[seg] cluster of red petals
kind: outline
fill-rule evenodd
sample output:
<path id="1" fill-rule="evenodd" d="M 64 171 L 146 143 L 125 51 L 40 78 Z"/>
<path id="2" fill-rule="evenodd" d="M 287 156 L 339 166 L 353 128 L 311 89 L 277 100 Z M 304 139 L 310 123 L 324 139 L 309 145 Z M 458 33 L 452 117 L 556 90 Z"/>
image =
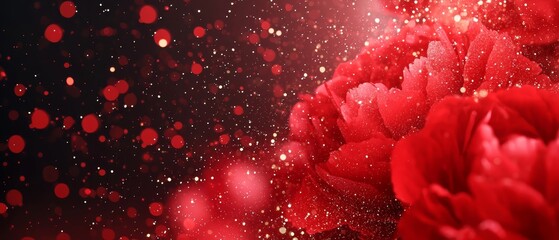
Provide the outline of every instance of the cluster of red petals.
<path id="1" fill-rule="evenodd" d="M 380 112 L 391 108 L 378 104 L 379 95 L 387 102 L 389 93 L 388 88 L 400 89 L 404 69 L 420 55 L 425 55 L 429 42 L 436 37 L 430 28 L 409 28 L 401 29 L 400 34 L 390 34 L 374 43 L 354 60 L 339 66 L 332 79 L 320 86 L 314 95 L 307 95 L 294 106 L 289 122 L 292 142 L 286 145 L 285 152 L 296 152 L 304 157 L 297 162 L 300 168 L 294 168 L 293 172 L 299 175 L 299 179 L 289 178 L 290 183 L 295 186 L 286 195 L 290 197 L 289 207 L 285 209 L 287 218 L 294 226 L 304 228 L 310 234 L 322 232 L 345 225 L 366 235 L 389 237 L 394 230 L 401 207 L 392 194 L 392 187 L 390 183 L 389 158 L 394 142 L 390 130 L 385 125 Z"/>
<path id="2" fill-rule="evenodd" d="M 559 38 L 559 2 L 555 0 L 518 0 L 502 1 L 480 0 L 383 0 L 387 9 L 401 15 L 410 20 L 425 21 L 444 23 L 455 22 L 465 19 L 478 19 L 486 26 L 490 29 L 508 33 L 516 41 L 525 44 L 546 44 L 556 42 Z"/>
<path id="3" fill-rule="evenodd" d="M 447 25 L 459 24 L 465 21 L 478 21 L 491 30 L 508 34 L 513 41 L 520 47 L 525 56 L 536 62 L 543 68 L 543 72 L 555 82 L 559 82 L 559 0 L 510 0 L 506 1 L 496 0 L 382 0 L 386 8 L 396 14 L 405 21 Z"/>
<path id="4" fill-rule="evenodd" d="M 559 95 L 530 87 L 522 87 L 498 92 L 481 99 L 470 97 L 449 97 L 432 107 L 422 130 L 403 139 L 395 147 L 392 158 L 392 178 L 396 195 L 403 202 L 412 205 L 404 214 L 399 224 L 399 234 L 404 239 L 559 239 L 559 139 L 557 134 L 559 130 Z"/>
<path id="5" fill-rule="evenodd" d="M 290 178 L 291 183 L 298 185 L 290 190 L 289 206 L 286 210 L 288 220 L 295 226 L 305 228 L 308 233 L 317 233 L 343 226 L 347 226 L 365 236 L 384 239 L 392 236 L 402 208 L 394 198 L 390 176 L 390 157 L 395 143 L 401 138 L 422 128 L 427 114 L 432 105 L 449 95 L 484 96 L 490 92 L 515 86 L 530 85 L 545 89 L 553 86 L 549 77 L 543 74 L 539 65 L 520 54 L 519 49 L 508 35 L 489 30 L 475 22 L 469 22 L 458 28 L 422 25 L 408 25 L 395 32 L 389 32 L 374 42 L 354 60 L 340 65 L 335 72 L 333 78 L 318 87 L 314 95 L 303 96 L 301 101 L 294 106 L 290 119 L 291 140 L 282 151 L 300 153 L 294 171 L 299 173 L 299 179 Z"/>

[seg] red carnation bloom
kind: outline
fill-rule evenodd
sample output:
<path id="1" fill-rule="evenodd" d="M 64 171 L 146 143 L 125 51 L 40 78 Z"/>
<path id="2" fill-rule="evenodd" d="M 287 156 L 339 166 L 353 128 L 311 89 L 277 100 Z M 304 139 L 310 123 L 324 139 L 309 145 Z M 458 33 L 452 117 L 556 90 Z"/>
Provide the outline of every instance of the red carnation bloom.
<path id="1" fill-rule="evenodd" d="M 294 226 L 305 228 L 311 234 L 346 225 L 364 235 L 385 238 L 392 236 L 395 223 L 401 211 L 400 205 L 394 198 L 390 181 L 389 161 L 393 146 L 400 138 L 421 128 L 430 106 L 446 96 L 455 94 L 478 95 L 484 96 L 493 90 L 527 84 L 545 88 L 551 84 L 549 78 L 541 73 L 539 66 L 518 53 L 515 46 L 507 35 L 484 29 L 478 24 L 473 23 L 463 32 L 447 30 L 440 28 L 435 30 L 423 25 L 403 28 L 397 33 L 380 38 L 354 60 L 339 66 L 332 79 L 318 87 L 314 96 L 307 95 L 294 107 L 290 118 L 291 142 L 284 147 L 283 152 L 299 153 L 297 164 L 305 166 L 305 171 L 295 168 L 290 176 L 289 205 L 286 210 L 287 218 Z M 301 174 L 299 181 L 292 179 Z M 290 156 L 290 161 L 297 157 Z"/>
<path id="2" fill-rule="evenodd" d="M 559 140 L 557 135 L 559 128 L 559 95 L 530 87 L 523 87 L 491 94 L 482 99 L 449 97 L 434 106 L 429 114 L 424 129 L 407 137 L 397 144 L 392 155 L 392 178 L 396 197 L 412 206 L 404 214 L 399 225 L 399 232 L 403 239 L 559 239 L 559 174 Z"/>
<path id="3" fill-rule="evenodd" d="M 449 26 L 460 26 L 469 21 L 480 21 L 489 29 L 508 34 L 511 38 L 521 49 L 525 56 L 539 64 L 543 68 L 543 72 L 555 82 L 559 82 L 559 0 L 517 0 L 505 1 L 451 0 L 384 0 L 387 8 L 411 20 L 441 24 Z"/>
<path id="4" fill-rule="evenodd" d="M 388 10 L 405 15 L 409 18 L 423 21 L 425 19 L 432 22 L 445 23 L 458 22 L 464 19 L 470 19 L 477 18 L 486 26 L 490 29 L 509 34 L 514 39 L 524 44 L 546 44 L 556 42 L 559 38 L 559 1 L 555 0 L 522 0 L 500 1 L 472 0 L 383 0 Z"/>
<path id="5" fill-rule="evenodd" d="M 401 207 L 394 197 L 391 190 L 388 159 L 394 143 L 389 130 L 383 123 L 376 96 L 377 92 L 383 94 L 385 100 L 388 93 L 387 87 L 400 89 L 403 70 L 419 56 L 425 55 L 429 41 L 434 38 L 433 31 L 428 28 L 417 28 L 405 27 L 397 34 L 390 34 L 374 43 L 354 60 L 340 65 L 337 69 L 333 78 L 317 88 L 315 96 L 308 95 L 303 96 L 303 100 L 295 105 L 290 118 L 291 140 L 284 148 L 289 160 L 293 161 L 298 157 L 305 166 L 304 170 L 295 168 L 290 175 L 289 206 L 286 210 L 287 218 L 294 226 L 304 228 L 311 234 L 322 232 L 345 225 L 365 235 L 373 235 L 386 238 L 392 235 Z M 293 174 L 300 174 L 299 179 L 293 179 Z M 413 103 L 424 100 L 419 99 Z"/>

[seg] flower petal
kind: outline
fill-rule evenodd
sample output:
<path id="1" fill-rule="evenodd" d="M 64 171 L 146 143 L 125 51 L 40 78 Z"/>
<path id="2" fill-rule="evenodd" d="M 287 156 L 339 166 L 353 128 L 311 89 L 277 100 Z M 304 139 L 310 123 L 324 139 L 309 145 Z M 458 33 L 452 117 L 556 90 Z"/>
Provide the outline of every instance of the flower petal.
<path id="1" fill-rule="evenodd" d="M 429 72 L 429 78 L 426 89 L 429 102 L 433 103 L 441 99 L 446 96 L 459 93 L 460 89 L 463 84 L 461 80 L 458 57 L 452 48 L 447 47 L 442 41 L 434 41 L 429 44 L 428 53 L 428 63 L 427 68 Z"/>
<path id="2" fill-rule="evenodd" d="M 378 107 L 384 123 L 390 131 L 393 138 L 398 139 L 414 130 L 416 130 L 422 127 L 429 108 L 426 102 L 426 95 L 421 91 L 406 91 L 392 88 L 389 92 L 380 92 L 378 95 Z"/>
<path id="3" fill-rule="evenodd" d="M 356 143 L 349 143 L 344 145 L 338 150 L 331 153 L 329 159 L 326 163 L 321 165 L 326 173 L 321 174 L 327 180 L 336 178 L 338 182 L 344 179 L 359 182 L 366 183 L 371 186 L 376 186 L 374 194 L 378 194 L 378 191 L 382 191 L 385 194 L 391 192 L 390 177 L 389 158 L 394 144 L 394 140 L 382 136 L 378 136 L 362 142 Z M 339 189 L 348 187 L 342 184 Z M 360 196 L 364 190 L 360 190 L 359 190 Z M 363 186 L 364 189 L 368 186 Z"/>
<path id="4" fill-rule="evenodd" d="M 386 135 L 388 131 L 385 127 L 378 109 L 377 101 L 377 97 L 380 92 L 386 91 L 386 88 L 381 84 L 364 83 L 355 88 L 350 90 L 346 96 L 346 101 L 340 106 L 341 117 L 338 121 L 338 125 L 342 134 L 347 142 L 357 142 L 365 140 L 380 134 Z"/>
<path id="5" fill-rule="evenodd" d="M 470 184 L 476 203 L 484 217 L 494 220 L 500 223 L 505 229 L 509 229 L 530 239 L 557 239 L 559 235 L 556 224 L 553 218 L 553 210 L 548 207 L 543 196 L 525 183 L 508 179 L 497 181 L 488 180 L 483 177 L 478 176 L 470 178 Z"/>
<path id="6" fill-rule="evenodd" d="M 450 97 L 432 107 L 424 129 L 401 140 L 397 143 L 393 151 L 391 164 L 392 172 L 392 180 L 396 196 L 402 201 L 408 203 L 413 203 L 420 197 L 422 190 L 432 183 L 437 183 L 453 193 L 467 190 L 467 184 L 464 178 L 470 172 L 471 164 L 462 155 L 472 131 L 479 123 L 484 113 L 474 103 L 471 99 L 462 99 Z"/>

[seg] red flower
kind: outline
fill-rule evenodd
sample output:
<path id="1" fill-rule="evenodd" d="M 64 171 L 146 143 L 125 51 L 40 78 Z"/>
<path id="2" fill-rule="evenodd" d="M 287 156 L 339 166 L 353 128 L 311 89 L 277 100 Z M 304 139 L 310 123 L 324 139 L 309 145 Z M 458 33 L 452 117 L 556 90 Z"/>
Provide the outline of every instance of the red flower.
<path id="1" fill-rule="evenodd" d="M 529 87 L 517 88 L 490 94 L 484 99 L 449 97 L 433 107 L 422 130 L 403 139 L 396 145 L 392 157 L 392 179 L 396 196 L 411 207 L 403 216 L 399 225 L 399 232 L 403 239 L 559 239 L 559 231 L 559 140 L 557 135 L 559 128 L 559 95 Z"/>
<path id="2" fill-rule="evenodd" d="M 394 141 L 390 136 L 390 130 L 384 125 L 377 100 L 376 94 L 383 94 L 385 100 L 388 93 L 387 86 L 396 89 L 400 88 L 403 70 L 419 56 L 425 55 L 429 41 L 434 38 L 433 31 L 428 28 L 417 28 L 405 27 L 398 34 L 390 35 L 374 43 L 354 60 L 338 67 L 333 78 L 318 88 L 314 96 L 304 96 L 302 101 L 295 105 L 290 118 L 291 140 L 284 148 L 287 159 L 302 158 L 299 165 L 305 165 L 307 169 L 296 168 L 292 173 L 301 175 L 297 180 L 290 177 L 289 206 L 286 210 L 287 218 L 293 225 L 304 228 L 311 234 L 322 232 L 345 225 L 364 234 L 387 238 L 394 232 L 396 220 L 401 209 L 394 197 L 391 190 L 388 160 Z M 289 152 L 298 153 L 295 157 Z"/>
<path id="3" fill-rule="evenodd" d="M 559 1 L 555 0 L 516 0 L 504 1 L 498 0 L 494 1 L 478 0 L 384 0 L 388 10 L 404 15 L 412 19 L 424 20 L 446 24 L 444 23 L 458 22 L 464 19 L 478 19 L 486 26 L 490 29 L 498 31 L 502 33 L 507 33 L 520 43 L 527 44 L 544 44 L 556 42 L 559 38 Z"/>
<path id="4" fill-rule="evenodd" d="M 299 152 L 298 161 L 293 165 L 305 165 L 305 171 L 295 168 L 290 176 L 289 206 L 286 210 L 288 220 L 295 226 L 304 228 L 311 234 L 328 230 L 344 225 L 367 236 L 371 235 L 377 238 L 386 238 L 391 236 L 401 209 L 392 192 L 389 163 L 393 145 L 402 137 L 421 128 L 430 106 L 446 96 L 455 94 L 484 95 L 493 90 L 527 84 L 546 88 L 551 84 L 548 77 L 540 74 L 541 70 L 537 64 L 520 55 L 508 36 L 484 29 L 478 24 L 473 23 L 462 32 L 440 28 L 432 29 L 424 25 L 406 26 L 395 33 L 386 35 L 375 42 L 353 61 L 340 65 L 331 80 L 318 87 L 314 96 L 307 95 L 294 107 L 290 119 L 291 141 L 282 152 Z M 292 179 L 301 174 L 298 180 Z"/>

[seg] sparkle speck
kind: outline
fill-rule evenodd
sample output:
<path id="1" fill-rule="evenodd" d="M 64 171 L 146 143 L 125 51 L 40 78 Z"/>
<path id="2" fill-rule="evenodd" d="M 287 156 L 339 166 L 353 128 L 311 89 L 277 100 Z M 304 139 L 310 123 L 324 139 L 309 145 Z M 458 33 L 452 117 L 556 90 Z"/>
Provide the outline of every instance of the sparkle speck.
<path id="1" fill-rule="evenodd" d="M 461 16 L 459 15 L 455 15 L 453 18 L 455 22 L 457 22 L 461 21 Z"/>
<path id="2" fill-rule="evenodd" d="M 158 45 L 163 48 L 167 46 L 168 44 L 167 40 L 165 39 L 161 39 L 160 41 L 159 39 Z"/>

